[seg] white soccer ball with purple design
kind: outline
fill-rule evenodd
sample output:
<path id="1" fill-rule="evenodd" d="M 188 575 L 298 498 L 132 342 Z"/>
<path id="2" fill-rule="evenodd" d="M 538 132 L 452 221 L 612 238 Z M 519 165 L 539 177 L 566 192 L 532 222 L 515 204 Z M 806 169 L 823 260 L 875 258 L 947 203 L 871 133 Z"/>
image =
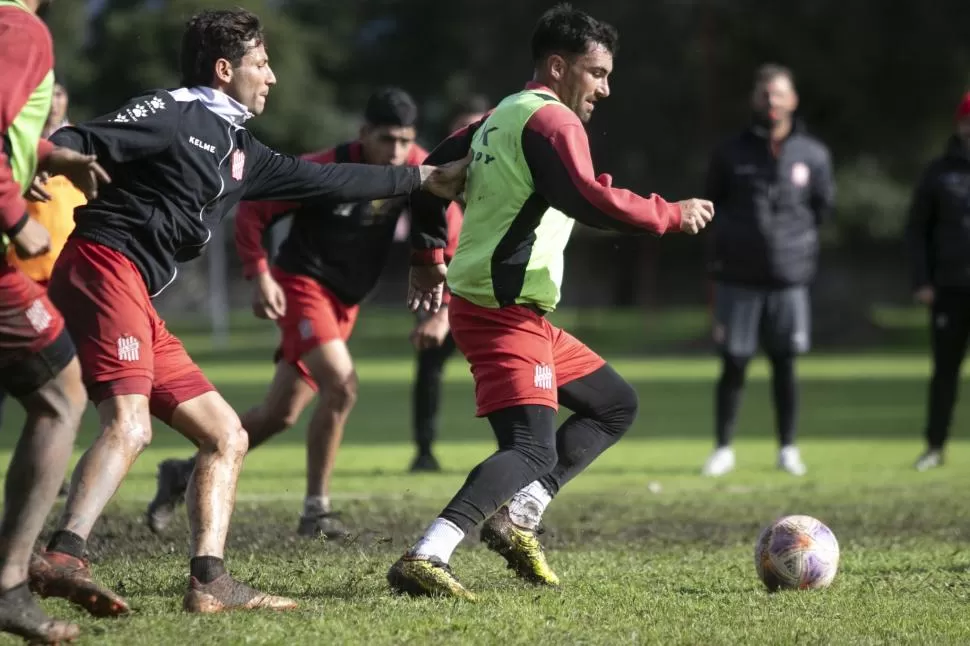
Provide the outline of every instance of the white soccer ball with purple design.
<path id="1" fill-rule="evenodd" d="M 757 574 L 769 591 L 803 589 L 816 589 L 828 587 L 836 576 L 840 555 L 838 542 L 833 532 L 818 519 L 804 515 L 793 515 L 783 517 L 773 522 L 762 531 L 756 544 L 754 557 Z"/>

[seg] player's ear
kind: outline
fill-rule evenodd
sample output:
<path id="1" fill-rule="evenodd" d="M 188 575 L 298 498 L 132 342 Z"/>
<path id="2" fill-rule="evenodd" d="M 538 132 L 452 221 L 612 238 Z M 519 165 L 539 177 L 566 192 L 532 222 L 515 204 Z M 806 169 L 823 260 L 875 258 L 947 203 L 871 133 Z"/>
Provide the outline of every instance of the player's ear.
<path id="1" fill-rule="evenodd" d="M 225 84 L 231 83 L 233 76 L 233 68 L 232 64 L 228 59 L 220 58 L 215 62 L 215 77 L 216 81 Z"/>
<path id="2" fill-rule="evenodd" d="M 362 140 L 366 138 L 370 134 L 371 130 L 368 124 L 364 123 L 366 124 L 361 125 L 359 132 L 359 138 Z"/>
<path id="3" fill-rule="evenodd" d="M 566 60 L 561 56 L 557 54 L 554 54 L 550 56 L 548 63 L 550 74 L 554 80 L 562 80 L 566 74 L 567 64 Z"/>

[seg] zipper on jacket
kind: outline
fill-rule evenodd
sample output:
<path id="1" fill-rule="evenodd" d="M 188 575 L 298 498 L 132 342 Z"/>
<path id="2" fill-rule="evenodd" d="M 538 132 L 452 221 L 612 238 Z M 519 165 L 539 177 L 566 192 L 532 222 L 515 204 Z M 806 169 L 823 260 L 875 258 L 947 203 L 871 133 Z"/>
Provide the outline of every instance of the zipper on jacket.
<path id="1" fill-rule="evenodd" d="M 214 197 L 204 204 L 199 214 L 200 222 L 204 222 L 204 213 L 207 208 L 221 196 L 225 188 L 225 181 L 222 175 L 221 170 L 222 166 L 234 150 L 234 139 L 232 135 L 234 126 L 231 123 L 227 131 L 229 139 L 229 148 L 227 152 L 220 161 L 217 167 L 217 174 L 220 180 L 220 189 Z M 177 276 L 178 272 L 178 267 L 176 262 L 172 276 L 169 281 L 149 298 L 153 298 L 159 295 L 169 286 L 173 283 Z M 181 250 L 190 246 L 201 247 L 205 246 L 211 239 L 212 235 L 211 229 L 207 228 L 207 237 L 201 244 L 181 246 L 177 249 L 176 253 Z"/>

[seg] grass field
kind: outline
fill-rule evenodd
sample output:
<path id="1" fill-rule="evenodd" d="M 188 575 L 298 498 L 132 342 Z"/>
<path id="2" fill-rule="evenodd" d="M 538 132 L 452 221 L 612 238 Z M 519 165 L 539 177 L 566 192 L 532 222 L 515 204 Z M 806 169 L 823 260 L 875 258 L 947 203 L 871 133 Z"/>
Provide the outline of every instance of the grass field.
<path id="1" fill-rule="evenodd" d="M 151 535 L 141 517 L 154 488 L 154 470 L 159 459 L 189 453 L 189 444 L 159 423 L 154 439 L 96 529 L 89 546 L 96 575 L 128 596 L 135 614 L 120 620 L 93 620 L 56 599 L 43 602 L 51 612 L 80 620 L 88 644 L 577 644 L 970 644 L 970 508 L 970 447 L 965 441 L 970 405 L 959 405 L 955 418 L 956 437 L 945 469 L 918 475 L 910 467 L 920 450 L 927 361 L 915 345 L 910 352 L 871 352 L 858 356 L 812 355 L 803 362 L 802 448 L 810 473 L 800 480 L 777 472 L 765 364 L 754 364 L 739 426 L 738 471 L 714 481 L 696 475 L 711 446 L 711 406 L 716 364 L 704 355 L 652 357 L 622 352 L 623 339 L 604 333 L 593 343 L 636 385 L 641 401 L 640 419 L 626 438 L 561 493 L 546 515 L 548 556 L 565 583 L 560 591 L 538 590 L 517 582 L 498 559 L 469 537 L 451 562 L 464 583 L 482 596 L 478 604 L 392 597 L 383 579 L 387 568 L 447 501 L 472 466 L 492 450 L 487 423 L 473 418 L 472 384 L 462 359 L 456 358 L 447 371 L 439 455 L 447 471 L 441 474 L 413 476 L 404 472 L 409 460 L 411 359 L 403 349 L 401 320 L 368 318 L 353 346 L 360 357 L 361 393 L 338 464 L 334 501 L 360 535 L 349 543 L 300 540 L 294 534 L 302 497 L 304 464 L 302 429 L 279 439 L 247 457 L 228 552 L 231 571 L 269 591 L 298 597 L 302 608 L 290 614 L 236 614 L 217 617 L 186 616 L 179 610 L 186 577 L 187 525 L 182 517 L 165 538 Z M 831 590 L 767 595 L 755 577 L 751 551 L 760 527 L 787 512 L 816 515 L 834 530 L 842 546 L 842 568 Z M 211 350 L 207 336 L 188 330 L 185 342 L 233 405 L 242 410 L 260 398 L 272 368 L 266 361 L 275 337 L 267 327 L 238 331 L 227 350 Z M 10 406 L 0 440 L 5 466 L 21 415 Z M 89 412 L 78 446 L 85 447 L 96 430 Z"/>

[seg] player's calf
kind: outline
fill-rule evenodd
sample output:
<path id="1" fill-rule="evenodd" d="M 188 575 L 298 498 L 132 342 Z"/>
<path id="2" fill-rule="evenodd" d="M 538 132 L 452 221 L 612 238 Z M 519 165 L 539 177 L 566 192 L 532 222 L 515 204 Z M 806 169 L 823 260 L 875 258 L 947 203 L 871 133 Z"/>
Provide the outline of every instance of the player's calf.
<path id="1" fill-rule="evenodd" d="M 317 379 L 320 400 L 309 425 L 307 437 L 307 490 L 302 514 L 299 521 L 298 534 L 305 537 L 324 537 L 333 540 L 347 537 L 350 533 L 338 515 L 331 509 L 329 496 L 330 480 L 342 440 L 345 423 L 357 400 L 358 380 L 348 356 L 348 364 L 339 369 L 339 365 L 328 365 L 326 369 L 311 361 L 311 368 L 319 376 L 323 373 L 328 373 L 330 377 Z"/>

